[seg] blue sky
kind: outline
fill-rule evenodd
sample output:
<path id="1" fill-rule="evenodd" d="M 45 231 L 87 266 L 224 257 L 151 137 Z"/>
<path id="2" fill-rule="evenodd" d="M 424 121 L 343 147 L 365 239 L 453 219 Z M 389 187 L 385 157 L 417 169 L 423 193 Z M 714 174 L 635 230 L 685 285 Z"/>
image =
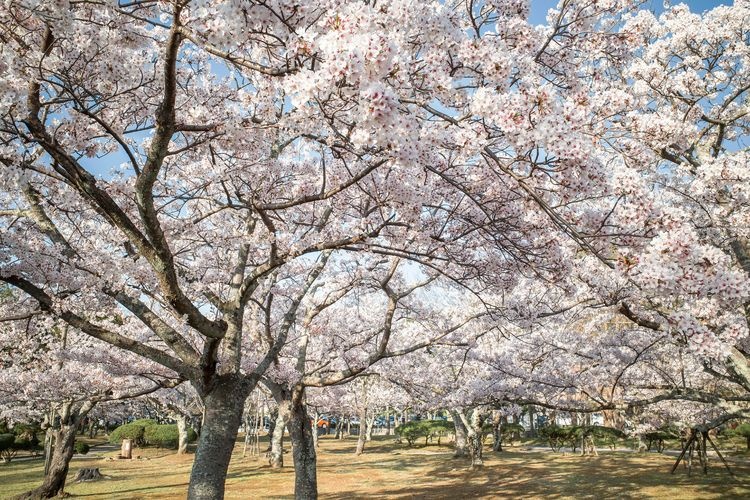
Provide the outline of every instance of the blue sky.
<path id="1" fill-rule="evenodd" d="M 558 0 L 530 0 L 531 8 L 530 21 L 534 24 L 545 24 L 546 12 L 557 5 Z M 693 12 L 702 12 L 718 5 L 732 5 L 732 0 L 684 0 L 681 2 L 677 0 L 672 0 L 671 4 L 675 5 L 679 3 L 686 3 Z M 663 10 L 663 0 L 649 0 L 645 3 L 644 7 L 648 8 L 657 12 Z"/>

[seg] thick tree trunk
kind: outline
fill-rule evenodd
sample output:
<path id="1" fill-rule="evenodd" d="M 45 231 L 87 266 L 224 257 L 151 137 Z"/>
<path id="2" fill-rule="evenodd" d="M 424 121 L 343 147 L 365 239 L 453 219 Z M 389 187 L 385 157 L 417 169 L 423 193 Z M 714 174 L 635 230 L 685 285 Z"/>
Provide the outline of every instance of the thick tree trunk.
<path id="1" fill-rule="evenodd" d="M 285 416 L 283 411 L 279 411 L 275 423 L 271 437 L 271 449 L 269 455 L 269 463 L 273 469 L 283 468 L 283 440 L 286 423 Z"/>
<path id="2" fill-rule="evenodd" d="M 187 454 L 188 439 L 187 418 L 183 415 L 177 415 L 176 419 L 178 431 L 178 447 L 177 454 Z"/>
<path id="3" fill-rule="evenodd" d="M 72 403 L 65 403 L 59 413 L 59 428 L 47 430 L 50 444 L 54 441 L 53 449 L 49 454 L 49 459 L 45 465 L 45 475 L 42 485 L 18 498 L 33 499 L 51 498 L 63 494 L 70 462 L 73 455 L 76 434 L 87 414 L 91 411 L 95 404 L 90 401 L 84 401 L 79 408 L 74 408 Z"/>
<path id="4" fill-rule="evenodd" d="M 467 454 L 467 429 L 457 410 L 451 410 L 451 414 L 453 419 L 455 432 L 454 448 L 454 452 L 453 456 L 456 458 L 461 457 L 465 457 Z"/>
<path id="5" fill-rule="evenodd" d="M 479 467 L 483 465 L 483 453 L 482 430 L 484 417 L 480 408 L 475 408 L 472 412 L 470 421 L 463 413 L 459 414 L 467 429 L 468 447 L 472 467 Z"/>
<path id="6" fill-rule="evenodd" d="M 227 471 L 241 421 L 245 399 L 252 388 L 240 378 L 226 376 L 216 381 L 214 389 L 203 398 L 205 406 L 204 419 L 190 478 L 188 493 L 188 500 L 219 500 L 223 498 Z"/>
<path id="7" fill-rule="evenodd" d="M 316 450 L 315 452 L 314 433 L 310 419 L 303 404 L 292 404 L 290 410 L 288 425 L 293 448 L 293 457 L 295 473 L 295 500 L 317 500 Z"/>
<path id="8" fill-rule="evenodd" d="M 18 498 L 26 499 L 42 499 L 51 498 L 63 493 L 71 459 L 74 453 L 74 446 L 76 435 L 78 428 L 78 421 L 72 425 L 63 425 L 61 429 L 53 431 L 54 439 L 55 442 L 49 466 L 49 471 L 45 476 L 42 485 Z"/>

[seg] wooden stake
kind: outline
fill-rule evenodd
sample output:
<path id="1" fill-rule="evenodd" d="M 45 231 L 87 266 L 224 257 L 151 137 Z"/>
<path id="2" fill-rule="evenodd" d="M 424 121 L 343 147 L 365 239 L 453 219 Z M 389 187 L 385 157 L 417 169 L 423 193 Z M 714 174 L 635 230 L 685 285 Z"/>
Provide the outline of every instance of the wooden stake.
<path id="1" fill-rule="evenodd" d="M 682 451 L 675 463 L 670 473 L 674 474 L 679 464 L 682 460 L 692 443 L 695 438 L 696 432 L 694 428 L 691 433 L 690 437 L 687 442 L 686 442 Z"/>
<path id="2" fill-rule="evenodd" d="M 711 445 L 726 468 L 729 473 L 734 477 L 736 477 L 723 456 L 720 452 L 718 448 L 711 438 L 708 435 L 708 440 Z"/>

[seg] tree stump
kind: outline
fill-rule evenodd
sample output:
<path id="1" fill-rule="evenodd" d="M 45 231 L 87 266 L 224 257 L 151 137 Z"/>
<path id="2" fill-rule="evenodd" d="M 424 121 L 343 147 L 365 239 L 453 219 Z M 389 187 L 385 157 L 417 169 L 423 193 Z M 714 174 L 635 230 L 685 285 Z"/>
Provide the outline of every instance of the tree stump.
<path id="1" fill-rule="evenodd" d="M 83 468 L 78 471 L 75 477 L 74 481 L 77 482 L 95 481 L 103 478 L 102 474 L 100 473 L 99 468 Z"/>

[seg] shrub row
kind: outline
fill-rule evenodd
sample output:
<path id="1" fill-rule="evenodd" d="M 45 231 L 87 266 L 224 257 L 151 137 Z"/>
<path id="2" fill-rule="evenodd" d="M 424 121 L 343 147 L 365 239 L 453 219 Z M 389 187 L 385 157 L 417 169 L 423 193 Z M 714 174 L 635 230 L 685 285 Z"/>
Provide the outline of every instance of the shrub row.
<path id="1" fill-rule="evenodd" d="M 440 444 L 440 438 L 454 432 L 454 427 L 453 423 L 441 420 L 422 420 L 420 421 L 414 421 L 406 423 L 396 428 L 395 432 L 401 438 L 407 440 L 408 446 L 412 446 L 417 439 L 421 438 L 425 438 L 425 446 L 430 438 L 438 438 L 438 444 Z"/>
<path id="2" fill-rule="evenodd" d="M 618 440 L 624 438 L 625 434 L 620 430 L 615 428 L 595 425 L 591 426 L 560 426 L 550 425 L 539 429 L 540 436 L 546 439 L 553 451 L 557 451 L 564 446 L 569 446 L 574 452 L 581 443 L 582 438 L 587 437 L 593 438 L 596 444 L 605 444 L 611 447 L 615 446 Z"/>
<path id="3" fill-rule="evenodd" d="M 123 439 L 131 439 L 134 446 L 153 446 L 161 448 L 177 448 L 179 441 L 179 432 L 176 424 L 158 424 L 152 420 L 145 419 L 135 421 L 121 426 L 115 429 L 110 433 L 109 438 L 110 442 L 114 444 L 120 444 Z M 188 442 L 196 441 L 197 435 L 193 429 L 188 426 Z"/>

